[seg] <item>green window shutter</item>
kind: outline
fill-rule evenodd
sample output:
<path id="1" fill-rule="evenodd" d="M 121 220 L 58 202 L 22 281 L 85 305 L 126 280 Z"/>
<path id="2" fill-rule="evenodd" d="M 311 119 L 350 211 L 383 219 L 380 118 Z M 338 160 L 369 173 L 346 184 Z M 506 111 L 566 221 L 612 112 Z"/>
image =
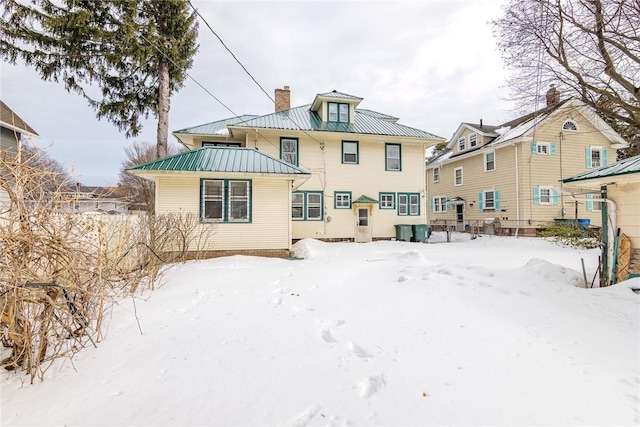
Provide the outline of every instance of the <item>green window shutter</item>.
<path id="1" fill-rule="evenodd" d="M 534 204 L 539 205 L 540 203 L 540 191 L 539 187 L 534 187 L 533 190 L 533 198 Z"/>
<path id="2" fill-rule="evenodd" d="M 586 196 L 587 200 L 586 203 L 586 207 L 587 211 L 593 211 L 593 201 L 589 199 L 593 199 L 593 195 L 591 194 L 587 194 Z"/>
<path id="3" fill-rule="evenodd" d="M 478 207 L 479 211 L 483 211 L 484 207 L 483 193 L 481 192 L 479 193 L 478 194 Z"/>
<path id="4" fill-rule="evenodd" d="M 585 162 L 586 168 L 592 168 L 591 147 L 586 147 L 585 150 Z"/>
<path id="5" fill-rule="evenodd" d="M 559 193 L 554 190 L 551 190 L 551 199 L 552 205 L 558 205 L 559 201 Z"/>
<path id="6" fill-rule="evenodd" d="M 431 212 L 434 212 L 435 210 L 435 198 L 431 198 L 430 201 L 430 206 Z"/>
<path id="7" fill-rule="evenodd" d="M 446 205 L 445 203 L 446 209 L 444 209 L 448 212 L 450 208 L 449 201 L 450 201 L 450 197 L 447 196 L 446 199 Z"/>
<path id="8" fill-rule="evenodd" d="M 537 153 L 537 144 L 535 141 L 531 143 L 531 152 L 533 153 Z"/>
<path id="9" fill-rule="evenodd" d="M 601 151 L 602 162 L 602 166 L 607 166 L 608 162 L 608 150 L 604 148 Z"/>
<path id="10" fill-rule="evenodd" d="M 550 153 L 551 155 L 555 155 L 556 153 L 556 144 L 550 144 Z"/>
<path id="11" fill-rule="evenodd" d="M 496 190 L 495 192 L 494 190 L 494 202 L 495 210 L 498 211 L 500 210 L 500 192 Z"/>

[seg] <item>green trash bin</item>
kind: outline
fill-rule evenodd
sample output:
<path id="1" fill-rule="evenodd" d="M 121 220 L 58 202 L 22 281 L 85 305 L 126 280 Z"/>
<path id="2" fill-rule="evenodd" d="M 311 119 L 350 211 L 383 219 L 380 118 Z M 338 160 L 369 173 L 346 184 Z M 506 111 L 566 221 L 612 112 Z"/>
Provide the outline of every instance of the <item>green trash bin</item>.
<path id="1" fill-rule="evenodd" d="M 412 231 L 412 226 L 408 224 L 397 224 L 395 225 L 396 233 L 396 240 L 401 241 L 411 241 Z"/>
<path id="2" fill-rule="evenodd" d="M 417 242 L 426 243 L 427 239 L 427 232 L 428 226 L 425 224 L 415 224 L 412 226 L 413 236 L 413 241 Z"/>

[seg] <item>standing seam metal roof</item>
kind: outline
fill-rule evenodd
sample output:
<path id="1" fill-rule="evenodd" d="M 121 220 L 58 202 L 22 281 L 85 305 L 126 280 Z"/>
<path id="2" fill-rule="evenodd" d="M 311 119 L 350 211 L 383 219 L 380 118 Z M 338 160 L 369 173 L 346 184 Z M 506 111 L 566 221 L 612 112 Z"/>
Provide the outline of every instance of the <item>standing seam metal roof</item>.
<path id="1" fill-rule="evenodd" d="M 576 175 L 562 180 L 563 183 L 580 181 L 598 178 L 618 176 L 627 174 L 640 173 L 640 155 L 625 159 L 624 159 L 615 163 L 582 173 Z"/>
<path id="2" fill-rule="evenodd" d="M 209 134 L 213 135 L 217 134 L 220 130 L 226 130 L 228 125 L 236 124 L 251 119 L 258 117 L 260 117 L 256 115 L 243 115 L 234 117 L 212 122 L 178 130 L 172 133 L 187 134 Z"/>
<path id="3" fill-rule="evenodd" d="M 311 131 L 321 131 L 390 136 L 438 139 L 445 139 L 433 134 L 373 116 L 369 111 L 365 114 L 356 109 L 353 123 L 323 122 L 317 113 L 309 109 L 311 104 L 298 107 L 258 117 L 233 125 L 239 127 Z"/>
<path id="4" fill-rule="evenodd" d="M 307 175 L 311 173 L 252 148 L 224 147 L 211 146 L 189 151 L 133 167 L 128 170 L 172 171 L 207 172 L 228 172 L 251 173 L 280 174 L 294 174 Z"/>

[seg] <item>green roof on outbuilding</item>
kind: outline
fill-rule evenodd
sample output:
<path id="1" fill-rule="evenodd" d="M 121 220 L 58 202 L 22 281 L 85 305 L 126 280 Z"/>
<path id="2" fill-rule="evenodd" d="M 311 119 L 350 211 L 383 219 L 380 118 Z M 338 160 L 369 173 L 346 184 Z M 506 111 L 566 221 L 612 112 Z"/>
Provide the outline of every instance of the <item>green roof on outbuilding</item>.
<path id="1" fill-rule="evenodd" d="M 369 109 L 365 114 L 356 109 L 353 123 L 323 122 L 318 114 L 310 109 L 310 104 L 253 118 L 230 126 L 253 128 L 334 132 L 388 136 L 438 139 L 445 139 L 430 133 L 381 118 L 390 116 L 379 113 L 375 116 Z"/>
<path id="2" fill-rule="evenodd" d="M 136 166 L 127 170 L 134 171 L 170 171 L 193 172 L 226 172 L 245 173 L 278 174 L 310 175 L 310 173 L 300 168 L 252 148 L 206 146 L 196 150 L 189 151 Z"/>
<path id="3" fill-rule="evenodd" d="M 599 168 L 581 173 L 561 180 L 564 183 L 611 177 L 636 173 L 640 173 L 640 155 L 631 157 Z"/>

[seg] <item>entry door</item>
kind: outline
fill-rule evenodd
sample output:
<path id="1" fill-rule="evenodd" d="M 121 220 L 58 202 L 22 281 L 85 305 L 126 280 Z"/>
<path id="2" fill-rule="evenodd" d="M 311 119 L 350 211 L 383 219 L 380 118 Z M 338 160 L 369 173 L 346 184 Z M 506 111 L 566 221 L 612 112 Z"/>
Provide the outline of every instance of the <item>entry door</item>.
<path id="1" fill-rule="evenodd" d="M 464 231 L 464 205 L 462 204 L 456 204 L 456 230 L 459 231 Z"/>
<path id="2" fill-rule="evenodd" d="M 464 221 L 464 213 L 463 215 L 464 209 L 464 205 L 460 204 L 457 204 L 456 207 L 456 217 L 457 223 L 463 223 Z"/>
<path id="3" fill-rule="evenodd" d="M 358 207 L 356 211 L 356 233 L 355 242 L 371 242 L 372 238 L 370 219 L 370 212 L 368 207 Z"/>

